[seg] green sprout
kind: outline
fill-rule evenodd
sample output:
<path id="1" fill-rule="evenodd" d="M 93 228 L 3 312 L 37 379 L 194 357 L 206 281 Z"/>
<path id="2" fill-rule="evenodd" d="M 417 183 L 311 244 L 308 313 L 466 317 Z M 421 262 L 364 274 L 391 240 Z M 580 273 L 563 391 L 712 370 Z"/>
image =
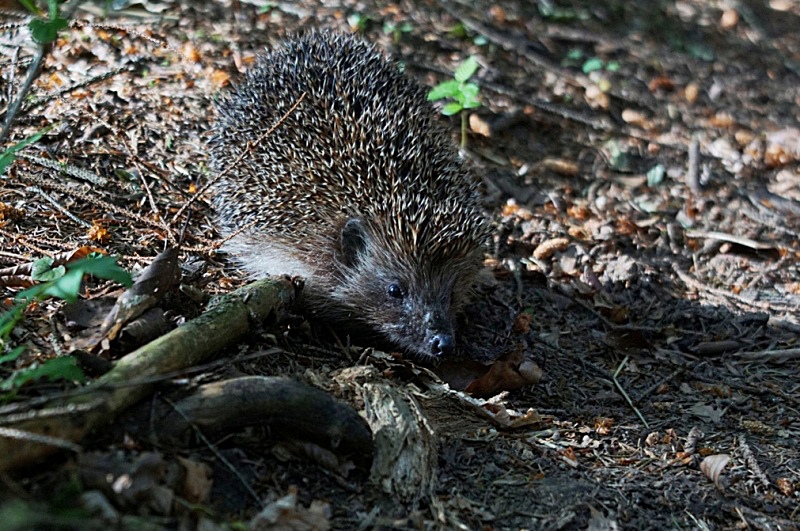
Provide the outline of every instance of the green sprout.
<path id="1" fill-rule="evenodd" d="M 391 34 L 395 44 L 399 43 L 401 37 L 403 33 L 408 33 L 412 31 L 413 27 L 411 23 L 406 21 L 407 22 L 398 23 L 391 21 L 386 20 L 383 25 L 383 32 L 386 34 Z"/>
<path id="2" fill-rule="evenodd" d="M 35 5 L 32 0 L 20 0 L 24 7 L 36 16 L 30 21 L 29 26 L 33 39 L 40 44 L 48 44 L 55 41 L 60 30 L 66 28 L 68 24 L 67 20 L 59 14 L 59 0 L 48 0 L 48 6 L 47 17 L 43 16 L 39 9 Z"/>
<path id="3" fill-rule="evenodd" d="M 77 300 L 83 278 L 87 274 L 116 281 L 128 287 L 132 284 L 131 275 L 116 263 L 117 258 L 93 253 L 87 257 L 69 264 L 53 267 L 53 260 L 48 257 L 35 261 L 32 268 L 32 279 L 43 282 L 16 295 L 14 305 L 7 311 L 0 311 L 0 367 L 14 362 L 25 352 L 25 347 L 20 345 L 4 353 L 7 348 L 11 334 L 15 327 L 24 317 L 24 310 L 30 303 L 42 300 L 49 295 L 71 302 Z M 13 391 L 27 382 L 46 377 L 51 380 L 63 379 L 71 381 L 83 381 L 86 377 L 77 365 L 75 358 L 68 356 L 63 356 L 32 364 L 27 367 L 12 371 L 10 376 L 0 381 L 0 391 Z"/>
<path id="4" fill-rule="evenodd" d="M 443 99 L 452 100 L 445 104 L 441 111 L 443 115 L 449 116 L 461 113 L 461 145 L 462 149 L 466 147 L 467 129 L 467 115 L 462 110 L 479 107 L 481 103 L 478 99 L 479 88 L 477 84 L 468 81 L 477 70 L 479 65 L 475 56 L 471 56 L 456 69 L 453 75 L 454 79 L 443 82 L 436 86 L 428 93 L 427 101 L 435 101 Z"/>

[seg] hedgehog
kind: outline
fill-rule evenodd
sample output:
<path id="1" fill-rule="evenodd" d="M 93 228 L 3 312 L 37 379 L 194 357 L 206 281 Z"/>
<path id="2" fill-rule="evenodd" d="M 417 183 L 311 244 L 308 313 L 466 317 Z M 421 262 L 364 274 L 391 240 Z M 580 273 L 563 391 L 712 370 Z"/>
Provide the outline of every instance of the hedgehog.
<path id="1" fill-rule="evenodd" d="M 479 276 L 490 225 L 480 206 L 477 185 L 458 153 L 446 128 L 437 121 L 434 107 L 426 99 L 427 91 L 371 45 L 353 36 L 315 30 L 259 57 L 242 82 L 216 101 L 217 116 L 210 143 L 211 169 L 219 175 L 212 202 L 223 234 L 230 238 L 222 249 L 234 256 L 251 276 L 286 275 L 305 277 L 304 306 L 316 317 L 370 333 L 399 349 L 426 358 L 436 358 L 453 353 L 456 317 L 468 300 Z"/>

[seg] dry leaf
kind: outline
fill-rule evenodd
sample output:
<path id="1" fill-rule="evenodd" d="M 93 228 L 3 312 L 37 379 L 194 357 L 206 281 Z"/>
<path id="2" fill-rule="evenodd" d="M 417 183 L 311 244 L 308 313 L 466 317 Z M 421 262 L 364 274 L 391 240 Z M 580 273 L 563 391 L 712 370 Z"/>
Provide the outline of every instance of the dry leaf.
<path id="1" fill-rule="evenodd" d="M 522 351 L 518 350 L 495 361 L 484 375 L 470 383 L 463 391 L 477 397 L 489 397 L 497 395 L 501 392 L 513 390 L 529 385 L 534 385 L 541 380 L 542 371 L 533 361 L 525 360 Z"/>
<path id="2" fill-rule="evenodd" d="M 563 238 L 553 238 L 545 241 L 538 245 L 533 254 L 534 257 L 539 260 L 545 260 L 551 257 L 554 253 L 566 250 L 571 240 L 561 237 Z"/>
<path id="3" fill-rule="evenodd" d="M 312 501 L 309 507 L 305 508 L 298 504 L 296 487 L 290 487 L 288 494 L 264 508 L 261 512 L 250 521 L 249 528 L 254 531 L 266 530 L 323 531 L 330 529 L 330 521 L 331 511 L 330 504 L 316 500 Z"/>
<path id="4" fill-rule="evenodd" d="M 204 463 L 194 461 L 178 456 L 177 458 L 186 471 L 181 494 L 181 497 L 187 500 L 191 503 L 196 503 L 203 504 L 208 502 L 210 495 L 213 482 L 212 478 L 213 474 L 211 467 Z"/>
<path id="5" fill-rule="evenodd" d="M 659 90 L 670 91 L 674 89 L 674 82 L 670 78 L 663 76 L 658 77 L 654 78 L 649 82 L 648 87 L 651 92 L 655 92 Z"/>
<path id="6" fill-rule="evenodd" d="M 180 279 L 180 271 L 178 263 L 178 248 L 169 248 L 158 255 L 137 277 L 133 285 L 120 296 L 115 305 L 106 317 L 100 331 L 94 339 L 98 341 L 103 338 L 114 339 L 122 327 L 154 306 Z"/>
<path id="7" fill-rule="evenodd" d="M 557 174 L 567 176 L 577 176 L 580 170 L 579 166 L 576 162 L 564 159 L 554 158 L 545 158 L 541 163 L 545 168 Z"/>
<path id="8" fill-rule="evenodd" d="M 104 227 L 94 220 L 92 225 L 87 232 L 87 238 L 92 241 L 105 244 L 111 240 L 111 235 L 109 231 Z"/>
<path id="9" fill-rule="evenodd" d="M 710 455 L 704 458 L 700 465 L 700 469 L 708 478 L 712 480 L 716 487 L 721 490 L 725 487 L 721 482 L 721 475 L 724 469 L 732 458 L 726 454 L 716 454 L 714 455 Z"/>

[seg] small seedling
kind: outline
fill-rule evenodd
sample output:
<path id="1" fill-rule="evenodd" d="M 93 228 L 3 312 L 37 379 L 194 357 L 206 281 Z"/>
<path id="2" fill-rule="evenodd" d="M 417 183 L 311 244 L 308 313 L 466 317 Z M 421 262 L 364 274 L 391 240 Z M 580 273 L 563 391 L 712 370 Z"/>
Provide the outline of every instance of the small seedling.
<path id="1" fill-rule="evenodd" d="M 442 110 L 442 115 L 449 116 L 461 113 L 461 147 L 466 148 L 467 115 L 462 110 L 479 107 L 481 102 L 478 100 L 479 86 L 468 81 L 477 70 L 479 65 L 475 56 L 471 56 L 460 65 L 454 72 L 454 79 L 440 83 L 429 92 L 427 97 L 428 101 L 435 101 L 443 99 L 454 100 L 445 104 Z"/>
<path id="2" fill-rule="evenodd" d="M 580 65 L 581 70 L 584 74 L 588 74 L 594 71 L 604 70 L 608 72 L 617 72 L 620 68 L 620 63 L 614 60 L 606 62 L 597 57 L 593 57 L 585 58 L 583 51 L 577 48 L 569 51 L 562 63 L 563 66 L 576 66 Z"/>
<path id="3" fill-rule="evenodd" d="M 30 21 L 29 26 L 33 39 L 40 44 L 48 44 L 55 41 L 59 31 L 67 27 L 68 23 L 66 19 L 61 16 L 59 12 L 58 0 L 47 0 L 48 8 L 47 17 L 43 16 L 39 9 L 35 5 L 32 0 L 20 0 L 25 9 L 37 16 Z"/>
<path id="4" fill-rule="evenodd" d="M 408 33 L 412 31 L 413 27 L 410 22 L 403 22 L 398 24 L 392 21 L 385 21 L 383 25 L 383 32 L 386 34 L 391 34 L 395 44 L 399 43 L 401 37 L 403 33 Z"/>
<path id="5" fill-rule="evenodd" d="M 10 147 L 0 154 L 0 177 L 4 173 L 5 169 L 13 162 L 16 156 L 16 153 L 29 145 L 36 142 L 45 134 L 55 127 L 55 123 L 29 137 Z"/>
<path id="6" fill-rule="evenodd" d="M 82 279 L 87 274 L 116 281 L 128 287 L 133 283 L 130 274 L 116 263 L 116 257 L 93 254 L 86 258 L 64 266 L 53 267 L 52 258 L 43 258 L 35 262 L 32 269 L 32 278 L 43 282 L 20 293 L 15 297 L 15 305 L 7 311 L 0 314 L 0 353 L 5 349 L 14 328 L 24 317 L 23 313 L 28 304 L 42 300 L 47 296 L 54 296 L 72 302 L 77 300 Z M 0 391 L 12 391 L 27 382 L 45 377 L 51 380 L 62 379 L 73 381 L 81 381 L 86 378 L 73 357 L 57 357 L 41 363 L 35 363 L 25 368 L 13 371 L 11 375 L 0 382 Z M 5 354 L 0 354 L 0 366 L 15 361 L 24 353 L 25 346 L 19 345 Z"/>
<path id="7" fill-rule="evenodd" d="M 349 15 L 347 18 L 348 23 L 353 31 L 356 33 L 364 33 L 369 25 L 371 20 L 369 16 L 364 14 L 358 13 L 357 12 Z"/>

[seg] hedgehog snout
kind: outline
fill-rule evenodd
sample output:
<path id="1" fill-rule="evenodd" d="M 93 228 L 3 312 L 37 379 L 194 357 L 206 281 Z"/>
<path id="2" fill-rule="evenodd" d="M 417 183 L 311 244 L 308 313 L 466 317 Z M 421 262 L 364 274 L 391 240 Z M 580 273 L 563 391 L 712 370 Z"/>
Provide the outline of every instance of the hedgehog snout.
<path id="1" fill-rule="evenodd" d="M 442 333 L 436 333 L 430 340 L 430 354 L 435 357 L 447 356 L 452 354 L 455 346 L 455 342 L 452 334 Z"/>
<path id="2" fill-rule="evenodd" d="M 424 318 L 424 323 L 426 331 L 425 343 L 429 348 L 428 352 L 431 356 L 436 357 L 446 356 L 452 354 L 454 350 L 455 344 L 454 336 L 452 327 L 444 312 L 437 310 L 427 312 Z"/>

